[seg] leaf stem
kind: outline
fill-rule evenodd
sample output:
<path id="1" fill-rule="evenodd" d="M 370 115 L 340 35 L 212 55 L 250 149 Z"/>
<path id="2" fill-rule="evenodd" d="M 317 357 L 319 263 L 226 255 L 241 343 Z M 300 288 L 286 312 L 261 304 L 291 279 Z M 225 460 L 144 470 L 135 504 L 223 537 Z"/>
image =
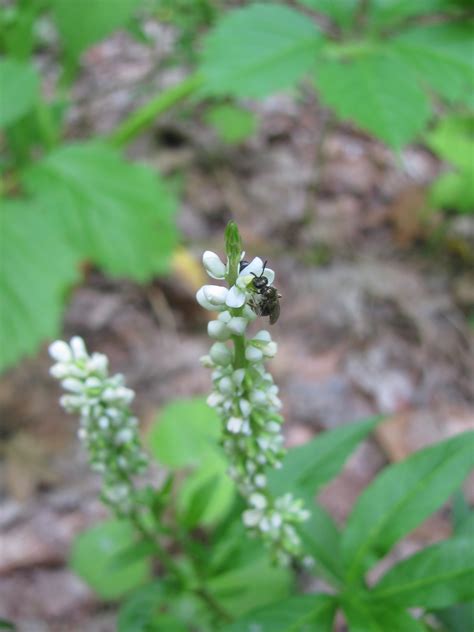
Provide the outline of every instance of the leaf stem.
<path id="1" fill-rule="evenodd" d="M 185 99 L 195 92 L 203 83 L 203 79 L 198 73 L 194 73 L 186 78 L 178 84 L 167 89 L 141 107 L 134 111 L 113 131 L 108 140 L 114 147 L 121 147 L 138 135 L 152 123 L 155 118 Z"/>

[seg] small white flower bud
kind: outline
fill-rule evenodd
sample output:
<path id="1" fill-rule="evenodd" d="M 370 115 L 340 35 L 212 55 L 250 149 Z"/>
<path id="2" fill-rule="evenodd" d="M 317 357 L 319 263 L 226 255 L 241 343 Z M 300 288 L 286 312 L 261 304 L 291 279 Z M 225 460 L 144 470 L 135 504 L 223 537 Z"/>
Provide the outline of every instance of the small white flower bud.
<path id="1" fill-rule="evenodd" d="M 89 371 L 96 371 L 102 374 L 107 372 L 108 364 L 108 358 L 103 354 L 97 353 L 93 353 L 87 363 L 87 367 Z"/>
<path id="2" fill-rule="evenodd" d="M 62 379 L 69 375 L 70 375 L 70 369 L 71 365 L 62 363 L 57 363 L 51 367 L 49 371 L 50 375 L 57 379 Z"/>
<path id="3" fill-rule="evenodd" d="M 220 393 L 212 392 L 207 398 L 207 404 L 211 407 L 215 407 L 221 405 L 224 400 L 224 396 Z"/>
<path id="4" fill-rule="evenodd" d="M 271 337 L 270 333 L 266 330 L 260 330 L 253 338 L 253 340 L 267 343 L 271 342 Z"/>
<path id="5" fill-rule="evenodd" d="M 242 517 L 244 525 L 251 528 L 255 526 L 261 521 L 262 515 L 260 511 L 256 510 L 247 510 L 243 513 Z"/>
<path id="6" fill-rule="evenodd" d="M 269 342 L 263 349 L 263 352 L 264 356 L 271 358 L 275 357 L 278 347 L 277 343 L 272 341 L 273 342 Z"/>
<path id="7" fill-rule="evenodd" d="M 267 500 L 265 496 L 259 493 L 255 493 L 250 495 L 249 502 L 250 504 L 257 509 L 264 509 L 267 505 Z"/>
<path id="8" fill-rule="evenodd" d="M 252 408 L 250 403 L 248 400 L 244 399 L 240 399 L 239 404 L 240 409 L 244 417 L 249 417 Z"/>
<path id="9" fill-rule="evenodd" d="M 241 386 L 245 377 L 245 369 L 238 369 L 233 372 L 233 379 L 234 383 L 238 386 Z"/>
<path id="10" fill-rule="evenodd" d="M 128 442 L 133 439 L 134 434 L 132 430 L 129 428 L 123 428 L 116 434 L 115 439 L 116 444 L 120 445 Z"/>
<path id="11" fill-rule="evenodd" d="M 70 391 L 74 393 L 81 393 L 84 389 L 84 384 L 80 381 L 74 378 L 65 378 L 61 383 L 62 387 L 66 390 Z"/>
<path id="12" fill-rule="evenodd" d="M 227 423 L 227 430 L 232 433 L 237 434 L 241 432 L 243 423 L 243 419 L 238 417 L 230 417 L 230 418 Z"/>
<path id="13" fill-rule="evenodd" d="M 245 351 L 245 356 L 248 361 L 253 362 L 258 362 L 262 360 L 263 356 L 263 354 L 261 350 L 253 346 L 248 346 Z"/>
<path id="14" fill-rule="evenodd" d="M 226 267 L 217 254 L 211 251 L 205 251 L 203 254 L 202 259 L 204 267 L 209 275 L 210 276 L 215 279 L 224 279 L 226 272 Z"/>
<path id="15" fill-rule="evenodd" d="M 229 377 L 224 377 L 219 381 L 218 385 L 218 389 L 222 394 L 227 395 L 231 395 L 234 391 L 234 385 L 232 381 Z"/>
<path id="16" fill-rule="evenodd" d="M 207 300 L 212 306 L 217 307 L 221 306 L 225 304 L 228 293 L 228 289 L 222 286 L 210 285 L 205 285 L 202 289 Z"/>
<path id="17" fill-rule="evenodd" d="M 98 423 L 99 427 L 104 430 L 108 428 L 110 424 L 110 422 L 108 418 L 104 416 L 103 416 L 99 418 Z"/>
<path id="18" fill-rule="evenodd" d="M 260 488 L 264 488 L 266 485 L 267 480 L 265 475 L 261 474 L 259 474 L 255 477 L 254 481 L 256 486 Z"/>
<path id="19" fill-rule="evenodd" d="M 232 317 L 231 313 L 227 310 L 223 310 L 225 311 L 220 312 L 217 319 L 225 324 L 229 323 L 231 321 Z"/>
<path id="20" fill-rule="evenodd" d="M 226 299 L 226 306 L 233 308 L 240 308 L 245 304 L 246 300 L 246 293 L 235 284 L 228 292 Z"/>
<path id="21" fill-rule="evenodd" d="M 210 350 L 210 356 L 215 363 L 224 366 L 228 365 L 232 359 L 232 352 L 224 343 L 220 342 L 215 342 L 212 346 Z"/>
<path id="22" fill-rule="evenodd" d="M 235 335 L 243 335 L 248 324 L 248 320 L 242 317 L 233 317 L 227 325 L 228 329 Z"/>
<path id="23" fill-rule="evenodd" d="M 88 357 L 88 354 L 85 345 L 84 340 L 78 336 L 74 336 L 70 341 L 70 347 L 74 356 L 76 360 L 84 359 Z"/>
<path id="24" fill-rule="evenodd" d="M 71 350 L 69 346 L 65 341 L 58 340 L 49 345 L 49 353 L 52 358 L 58 362 L 68 363 L 72 361 L 72 354 Z"/>
<path id="25" fill-rule="evenodd" d="M 207 328 L 208 335 L 212 338 L 222 341 L 227 341 L 230 337 L 230 332 L 225 324 L 218 320 L 213 320 L 208 323 Z"/>

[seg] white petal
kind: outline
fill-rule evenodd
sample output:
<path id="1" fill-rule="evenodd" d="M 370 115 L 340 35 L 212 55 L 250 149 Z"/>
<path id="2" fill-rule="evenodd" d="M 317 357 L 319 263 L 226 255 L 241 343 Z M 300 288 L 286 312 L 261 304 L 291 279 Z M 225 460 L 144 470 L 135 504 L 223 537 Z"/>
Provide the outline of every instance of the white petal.
<path id="1" fill-rule="evenodd" d="M 249 417 L 252 408 L 250 403 L 248 400 L 244 399 L 240 399 L 239 404 L 240 409 L 244 417 Z"/>
<path id="2" fill-rule="evenodd" d="M 246 300 L 246 296 L 245 292 L 241 290 L 236 286 L 234 285 L 228 292 L 226 300 L 226 306 L 233 308 L 240 308 L 245 304 Z"/>
<path id="3" fill-rule="evenodd" d="M 263 275 L 264 276 L 267 278 L 269 286 L 270 284 L 271 286 L 273 282 L 275 277 L 275 273 L 272 269 L 268 268 L 265 268 Z"/>
<path id="4" fill-rule="evenodd" d="M 232 319 L 232 317 L 231 313 L 227 310 L 225 310 L 220 313 L 218 317 L 218 320 L 226 324 Z"/>
<path id="5" fill-rule="evenodd" d="M 196 299 L 199 304 L 205 309 L 209 310 L 214 311 L 214 307 L 208 300 L 205 295 L 204 291 L 204 287 L 202 287 L 197 291 L 196 295 Z"/>
<path id="6" fill-rule="evenodd" d="M 228 340 L 230 337 L 230 332 L 226 325 L 218 320 L 213 320 L 208 323 L 207 327 L 208 335 L 212 338 L 222 341 Z"/>
<path id="7" fill-rule="evenodd" d="M 261 330 L 254 336 L 253 340 L 256 340 L 268 343 L 271 342 L 271 337 L 270 333 L 266 330 Z"/>
<path id="8" fill-rule="evenodd" d="M 203 264 L 209 276 L 215 279 L 224 279 L 226 272 L 226 267 L 217 254 L 211 251 L 204 251 L 202 258 Z"/>
<path id="9" fill-rule="evenodd" d="M 270 342 L 264 347 L 263 352 L 266 357 L 272 358 L 276 355 L 278 346 L 277 347 L 277 343 L 272 341 L 273 342 Z"/>
<path id="10" fill-rule="evenodd" d="M 233 317 L 227 325 L 228 328 L 232 333 L 240 336 L 244 333 L 248 323 L 247 319 L 240 317 Z"/>
<path id="11" fill-rule="evenodd" d="M 210 356 L 215 363 L 224 366 L 228 365 L 232 359 L 232 353 L 229 348 L 225 346 L 224 342 L 217 342 L 212 345 L 210 352 Z"/>
<path id="12" fill-rule="evenodd" d="M 72 361 L 72 354 L 71 350 L 69 346 L 65 341 L 58 340 L 49 345 L 49 353 L 52 358 L 57 361 L 66 363 Z"/>
<path id="13" fill-rule="evenodd" d="M 267 505 L 267 500 L 265 496 L 259 493 L 255 493 L 250 496 L 249 501 L 251 505 L 258 509 L 264 509 Z"/>
<path id="14" fill-rule="evenodd" d="M 249 527 L 253 527 L 258 524 L 262 517 L 262 513 L 257 510 L 246 510 L 242 515 L 243 522 L 245 526 Z"/>
<path id="15" fill-rule="evenodd" d="M 202 289 L 207 300 L 214 306 L 220 306 L 225 304 L 228 292 L 227 288 L 222 286 L 210 285 L 205 285 Z"/>
<path id="16" fill-rule="evenodd" d="M 239 274 L 239 276 L 249 275 L 250 274 L 258 276 L 262 273 L 263 265 L 263 260 L 259 257 L 255 257 L 249 264 L 249 265 L 242 269 L 242 270 Z"/>

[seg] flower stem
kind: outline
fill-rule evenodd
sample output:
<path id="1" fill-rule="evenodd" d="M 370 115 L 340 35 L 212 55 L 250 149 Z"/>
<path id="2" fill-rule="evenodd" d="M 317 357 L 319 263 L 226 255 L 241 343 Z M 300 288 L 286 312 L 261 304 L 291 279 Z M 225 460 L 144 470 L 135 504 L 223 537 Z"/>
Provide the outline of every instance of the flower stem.
<path id="1" fill-rule="evenodd" d="M 247 362 L 245 355 L 245 340 L 243 336 L 231 336 L 234 343 L 234 348 L 235 352 L 234 359 L 234 369 L 246 368 Z"/>
<path id="2" fill-rule="evenodd" d="M 203 81 L 202 77 L 197 73 L 187 77 L 180 83 L 167 89 L 147 103 L 133 112 L 113 131 L 108 140 L 114 147 L 121 147 L 138 135 L 152 123 L 154 119 L 191 95 L 200 87 Z"/>

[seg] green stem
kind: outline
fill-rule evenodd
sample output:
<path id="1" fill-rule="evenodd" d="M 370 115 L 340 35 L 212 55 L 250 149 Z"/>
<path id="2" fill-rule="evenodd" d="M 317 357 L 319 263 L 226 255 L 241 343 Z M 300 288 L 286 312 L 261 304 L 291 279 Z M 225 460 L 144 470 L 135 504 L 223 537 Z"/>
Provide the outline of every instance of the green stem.
<path id="1" fill-rule="evenodd" d="M 231 336 L 234 343 L 235 354 L 234 355 L 234 369 L 246 368 L 247 362 L 245 355 L 245 340 L 243 336 Z"/>
<path id="2" fill-rule="evenodd" d="M 188 97 L 192 94 L 202 85 L 203 81 L 202 77 L 198 73 L 194 73 L 177 85 L 167 89 L 147 103 L 130 114 L 112 133 L 109 138 L 109 142 L 116 147 L 121 147 L 138 135 L 152 123 L 156 117 L 160 115 Z"/>

